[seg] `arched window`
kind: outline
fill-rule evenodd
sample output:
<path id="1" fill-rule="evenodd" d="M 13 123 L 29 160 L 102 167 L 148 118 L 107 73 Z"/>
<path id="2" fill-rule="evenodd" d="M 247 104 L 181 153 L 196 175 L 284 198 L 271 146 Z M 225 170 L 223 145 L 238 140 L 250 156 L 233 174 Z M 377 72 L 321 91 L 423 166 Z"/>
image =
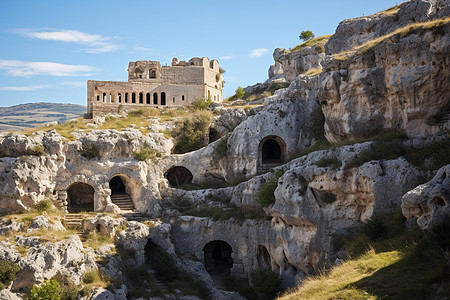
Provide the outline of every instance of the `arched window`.
<path id="1" fill-rule="evenodd" d="M 136 103 L 136 95 L 133 91 L 132 96 L 132 103 Z"/>
<path id="2" fill-rule="evenodd" d="M 128 93 L 125 93 L 125 103 L 128 103 Z"/>
<path id="3" fill-rule="evenodd" d="M 122 102 L 121 93 L 118 93 L 118 102 L 121 103 Z"/>
<path id="4" fill-rule="evenodd" d="M 167 93 L 163 92 L 161 94 L 161 105 L 166 105 L 166 94 Z"/>
<path id="5" fill-rule="evenodd" d="M 156 105 L 158 104 L 158 95 L 159 94 L 155 93 L 153 95 L 153 104 Z"/>
<path id="6" fill-rule="evenodd" d="M 146 104 L 151 104 L 150 99 L 150 93 L 147 93 L 146 96 Z"/>
<path id="7" fill-rule="evenodd" d="M 142 104 L 143 104 L 143 93 L 139 93 L 139 103 Z"/>
<path id="8" fill-rule="evenodd" d="M 151 70 L 149 76 L 149 78 L 156 78 L 156 71 L 155 70 Z"/>
<path id="9" fill-rule="evenodd" d="M 210 100 L 211 99 L 211 95 L 209 89 L 208 91 L 208 95 L 207 99 Z"/>
<path id="10" fill-rule="evenodd" d="M 97 95 L 97 101 L 101 100 L 99 99 L 99 95 Z"/>
<path id="11" fill-rule="evenodd" d="M 110 92 L 109 97 L 109 103 L 112 103 L 112 96 Z"/>
<path id="12" fill-rule="evenodd" d="M 106 93 L 103 93 L 103 103 L 106 103 Z"/>

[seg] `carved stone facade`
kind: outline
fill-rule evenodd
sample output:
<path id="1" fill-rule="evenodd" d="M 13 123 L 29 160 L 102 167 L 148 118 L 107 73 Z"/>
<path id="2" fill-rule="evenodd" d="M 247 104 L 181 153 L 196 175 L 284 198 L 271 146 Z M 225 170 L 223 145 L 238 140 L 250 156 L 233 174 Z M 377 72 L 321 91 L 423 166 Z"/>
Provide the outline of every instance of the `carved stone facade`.
<path id="1" fill-rule="evenodd" d="M 215 102 L 222 102 L 223 78 L 219 70 L 219 64 L 217 60 L 211 60 L 204 58 L 193 58 L 188 61 L 179 61 L 173 57 L 171 66 L 163 66 L 157 61 L 142 61 L 130 62 L 128 68 L 128 82 L 87 80 L 87 105 L 89 117 L 102 116 L 111 113 L 115 114 L 144 107 L 184 106 L 190 104 L 197 98 L 209 99 Z"/>

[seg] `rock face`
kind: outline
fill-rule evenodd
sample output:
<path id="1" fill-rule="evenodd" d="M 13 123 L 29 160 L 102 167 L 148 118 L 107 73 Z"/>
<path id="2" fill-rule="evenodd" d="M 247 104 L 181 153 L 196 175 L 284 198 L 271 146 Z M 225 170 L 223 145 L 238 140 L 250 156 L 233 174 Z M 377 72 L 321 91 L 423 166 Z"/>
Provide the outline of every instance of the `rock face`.
<path id="1" fill-rule="evenodd" d="M 446 17 L 450 15 L 449 0 L 420 0 L 418 1 L 410 1 L 400 4 L 398 12 L 391 14 L 388 12 L 352 19 L 342 21 L 337 28 L 335 34 L 331 36 L 329 40 L 325 45 L 326 54 L 335 54 L 340 52 L 349 50 L 368 41 L 389 33 L 394 31 L 399 28 L 406 26 L 412 23 L 421 22 Z"/>
<path id="2" fill-rule="evenodd" d="M 403 215 L 409 219 L 416 220 L 419 227 L 425 230 L 429 229 L 434 225 L 449 221 L 450 215 L 450 165 L 446 165 L 439 170 L 432 180 L 424 184 L 420 185 L 408 192 L 403 196 L 401 205 Z"/>
<path id="3" fill-rule="evenodd" d="M 450 103 L 450 87 L 446 84 L 450 79 L 450 24 L 442 26 L 440 30 L 432 31 L 419 29 L 403 36 L 397 36 L 392 40 L 387 40 L 376 45 L 369 51 L 341 62 L 335 59 L 331 59 L 324 64 L 325 73 L 321 74 L 320 92 L 318 98 L 322 105 L 322 110 L 325 117 L 325 135 L 329 141 L 334 142 L 361 137 L 384 128 L 402 128 L 410 137 L 427 136 L 438 133 L 449 126 L 448 118 Z"/>

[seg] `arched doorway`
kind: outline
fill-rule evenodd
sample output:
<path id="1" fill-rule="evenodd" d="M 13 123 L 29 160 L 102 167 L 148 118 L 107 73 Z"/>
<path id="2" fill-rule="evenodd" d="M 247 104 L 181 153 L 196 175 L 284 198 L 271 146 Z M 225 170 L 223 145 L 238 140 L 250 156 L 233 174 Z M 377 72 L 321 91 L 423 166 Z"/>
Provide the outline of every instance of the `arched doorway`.
<path id="1" fill-rule="evenodd" d="M 266 247 L 262 245 L 258 245 L 257 258 L 258 264 L 260 269 L 266 269 L 271 267 L 271 260 L 270 255 Z"/>
<path id="2" fill-rule="evenodd" d="M 192 182 L 193 176 L 191 172 L 186 168 L 181 166 L 175 166 L 171 168 L 166 172 L 165 176 L 169 182 L 169 186 L 176 188 L 184 184 L 187 184 Z"/>
<path id="3" fill-rule="evenodd" d="M 229 272 L 233 265 L 233 260 L 231 256 L 232 248 L 229 244 L 224 241 L 220 240 L 216 240 L 210 242 L 205 245 L 203 249 L 204 255 L 204 262 L 206 270 L 212 275 L 220 275 L 225 272 Z"/>
<path id="4" fill-rule="evenodd" d="M 76 182 L 68 188 L 67 193 L 68 206 L 67 208 L 69 213 L 76 213 L 83 212 L 94 211 L 94 188 L 88 184 L 80 182 Z"/>
<path id="5" fill-rule="evenodd" d="M 132 210 L 135 208 L 131 197 L 128 193 L 127 191 L 126 184 L 123 177 L 119 175 L 115 175 L 117 176 L 112 177 L 110 181 L 109 182 L 109 186 L 111 190 L 111 195 L 110 197 L 112 202 L 118 206 L 121 210 Z"/>
<path id="6" fill-rule="evenodd" d="M 260 163 L 264 165 L 267 164 L 273 165 L 277 165 L 283 163 L 285 159 L 286 145 L 284 141 L 280 137 L 276 136 L 269 136 L 265 138 L 260 142 L 259 150 L 260 156 Z"/>
<path id="7" fill-rule="evenodd" d="M 165 92 L 162 92 L 161 95 L 161 105 L 166 105 L 166 96 Z"/>

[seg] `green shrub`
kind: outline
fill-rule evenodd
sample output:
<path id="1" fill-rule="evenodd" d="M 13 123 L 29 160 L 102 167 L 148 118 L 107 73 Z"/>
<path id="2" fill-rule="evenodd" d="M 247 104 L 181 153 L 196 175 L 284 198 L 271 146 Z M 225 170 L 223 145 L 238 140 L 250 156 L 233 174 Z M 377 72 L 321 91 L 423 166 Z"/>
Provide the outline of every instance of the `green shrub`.
<path id="1" fill-rule="evenodd" d="M 409 162 L 417 166 L 427 168 L 432 170 L 436 170 L 440 168 L 445 165 L 450 164 L 450 139 L 446 139 L 441 141 L 433 141 L 422 148 L 418 149 L 414 149 L 408 152 L 405 157 Z M 424 166 L 427 159 L 429 160 L 428 165 Z"/>
<path id="2" fill-rule="evenodd" d="M 228 151 L 228 146 L 227 148 L 228 143 L 229 135 L 228 135 L 224 137 L 217 142 L 214 149 L 214 152 L 217 157 L 218 158 L 222 158 L 226 156 Z"/>
<path id="3" fill-rule="evenodd" d="M 45 280 L 42 284 L 38 285 L 34 284 L 32 288 L 28 297 L 28 300 L 60 300 L 61 298 L 61 290 L 60 285 L 56 279 L 52 278 L 53 279 Z"/>
<path id="4" fill-rule="evenodd" d="M 99 149 L 94 145 L 93 144 L 90 144 L 83 146 L 82 154 L 81 155 L 89 160 L 100 157 L 99 153 Z"/>
<path id="5" fill-rule="evenodd" d="M 342 163 L 338 158 L 334 157 L 335 158 L 322 158 L 316 162 L 314 164 L 320 167 L 331 167 L 334 169 L 335 169 L 339 168 L 342 164 Z"/>
<path id="6" fill-rule="evenodd" d="M 28 155 L 42 156 L 46 154 L 44 146 L 40 144 L 38 144 L 34 146 L 27 149 L 25 154 Z"/>
<path id="7" fill-rule="evenodd" d="M 241 99 L 245 96 L 245 92 L 243 88 L 241 86 L 237 86 L 239 87 L 235 90 L 235 95 L 237 99 Z"/>
<path id="8" fill-rule="evenodd" d="M 279 276 L 274 272 L 268 269 L 253 271 L 251 274 L 251 281 L 252 285 L 256 292 L 265 294 L 259 298 L 263 298 L 270 299 L 274 299 L 278 293 L 282 291 L 281 286 L 281 280 Z"/>
<path id="9" fill-rule="evenodd" d="M 379 140 L 374 142 L 371 146 L 372 148 L 368 150 L 363 151 L 356 157 L 351 160 L 347 166 L 348 167 L 358 167 L 362 165 L 367 162 L 374 160 L 388 160 L 397 158 L 405 154 L 406 150 L 401 142 L 397 140 L 389 141 L 383 140 Z"/>
<path id="10" fill-rule="evenodd" d="M 92 270 L 84 273 L 83 278 L 83 283 L 88 284 L 90 284 L 100 279 L 100 278 L 99 274 L 97 270 Z"/>
<path id="11" fill-rule="evenodd" d="M 52 201 L 47 199 L 48 200 L 42 200 L 38 202 L 35 206 L 36 210 L 40 213 L 44 212 L 49 213 L 53 212 L 54 210 L 53 202 Z"/>
<path id="12" fill-rule="evenodd" d="M 275 202 L 275 199 L 274 192 L 278 184 L 278 180 L 284 173 L 284 171 L 277 169 L 274 174 L 269 180 L 265 182 L 260 185 L 260 189 L 256 192 L 255 196 L 256 200 L 260 205 L 261 207 L 265 207 Z"/>
<path id="13" fill-rule="evenodd" d="M 155 158 L 158 155 L 156 151 L 147 147 L 143 148 L 139 151 L 135 151 L 134 150 L 133 155 L 136 160 L 142 161 L 146 161 L 146 160 Z"/>
<path id="14" fill-rule="evenodd" d="M 323 53 L 325 52 L 324 45 L 318 44 L 320 45 L 316 45 L 315 49 L 317 53 Z"/>
<path id="15" fill-rule="evenodd" d="M 277 82 L 273 81 L 266 90 L 267 91 L 268 91 L 272 94 L 277 90 L 283 88 L 285 88 L 289 86 L 289 83 L 285 82 Z"/>
<path id="16" fill-rule="evenodd" d="M 229 272 L 224 272 L 222 275 L 222 281 L 226 290 L 236 291 L 237 292 L 242 296 L 249 300 L 258 300 L 255 290 L 249 285 L 247 281 L 243 280 L 237 280 L 231 276 Z"/>
<path id="17" fill-rule="evenodd" d="M 160 247 L 157 247 L 154 259 L 155 264 L 155 268 L 157 272 L 157 274 L 164 280 L 162 281 L 169 282 L 174 280 L 177 278 L 179 271 L 175 263 L 170 255 Z"/>
<path id="18" fill-rule="evenodd" d="M 299 39 L 305 41 L 307 41 L 313 39 L 315 36 L 313 32 L 309 30 L 305 30 L 307 31 L 301 31 L 300 36 L 299 34 Z"/>
<path id="19" fill-rule="evenodd" d="M 212 122 L 213 117 L 211 111 L 197 111 L 181 120 L 176 123 L 176 127 L 172 131 L 172 136 L 176 138 L 176 145 L 173 151 L 175 153 L 185 153 L 197 150 L 206 145 L 205 137 L 207 136 L 210 123 Z"/>
<path id="20" fill-rule="evenodd" d="M 16 276 L 16 274 L 20 271 L 20 267 L 16 264 L 7 260 L 0 259 L 0 290 L 2 290 L 7 287 L 8 287 L 11 282 L 15 280 Z"/>
<path id="21" fill-rule="evenodd" d="M 198 98 L 197 98 L 191 103 L 191 107 L 195 110 L 204 110 L 209 108 L 212 102 L 210 99 Z"/>

